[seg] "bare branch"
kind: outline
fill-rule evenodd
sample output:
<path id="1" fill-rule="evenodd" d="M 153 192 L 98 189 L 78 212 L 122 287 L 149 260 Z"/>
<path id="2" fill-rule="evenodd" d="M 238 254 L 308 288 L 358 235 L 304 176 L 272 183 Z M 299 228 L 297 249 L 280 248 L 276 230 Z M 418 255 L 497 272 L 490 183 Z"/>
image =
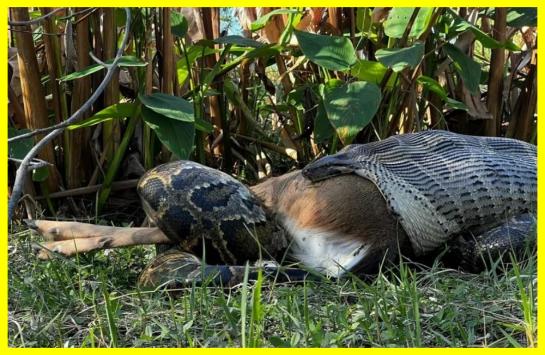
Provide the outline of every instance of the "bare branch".
<path id="1" fill-rule="evenodd" d="M 89 51 L 89 56 L 98 64 L 106 68 L 107 68 L 111 65 L 109 64 L 107 64 L 98 58 L 93 52 L 94 51 Z"/>
<path id="2" fill-rule="evenodd" d="M 34 158 L 33 158 L 31 162 L 29 164 L 29 170 L 36 169 L 47 166 L 54 166 L 51 163 L 40 159 Z M 9 157 L 7 161 L 11 161 L 17 164 L 22 164 L 23 160 Z"/>
<path id="3" fill-rule="evenodd" d="M 29 25 L 36 24 L 50 17 L 56 13 L 58 12 L 67 9 L 64 7 L 60 8 L 57 8 L 46 14 L 37 18 L 27 21 L 8 21 L 9 26 L 24 26 Z"/>
<path id="4" fill-rule="evenodd" d="M 61 7 L 63 8 L 59 8 L 55 9 L 48 13 L 44 15 L 28 21 L 8 21 L 9 26 L 23 26 L 36 24 L 50 17 L 56 13 L 61 11 L 67 9 L 66 7 Z M 65 18 L 72 17 L 81 13 L 84 13 L 89 11 L 93 12 L 97 9 L 95 8 L 88 8 L 83 10 L 82 10 L 65 17 Z"/>
<path id="5" fill-rule="evenodd" d="M 112 79 L 117 69 L 118 63 L 122 56 L 130 36 L 131 12 L 129 8 L 125 8 L 126 17 L 125 32 L 122 42 L 111 65 L 107 70 L 106 74 L 103 80 L 96 90 L 86 102 L 69 118 L 65 121 L 63 126 L 55 129 L 47 135 L 41 140 L 30 150 L 22 161 L 17 171 L 12 193 L 8 205 L 8 220 L 11 221 L 15 208 L 20 197 L 21 197 L 25 175 L 32 160 L 42 148 L 43 148 L 52 140 L 63 132 L 65 127 L 78 121 L 83 117 L 83 113 L 90 109 L 92 104 L 97 100 Z"/>

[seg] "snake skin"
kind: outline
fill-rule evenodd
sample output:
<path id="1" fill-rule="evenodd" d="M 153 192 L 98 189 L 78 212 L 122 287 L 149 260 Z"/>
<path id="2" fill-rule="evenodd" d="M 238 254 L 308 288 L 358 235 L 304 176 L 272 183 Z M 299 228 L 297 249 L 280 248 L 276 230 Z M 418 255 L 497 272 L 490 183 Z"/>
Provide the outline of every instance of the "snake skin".
<path id="1" fill-rule="evenodd" d="M 244 185 L 230 176 L 217 170 L 189 161 L 176 161 L 159 166 L 147 172 L 140 180 L 137 188 L 146 214 L 163 232 L 168 238 L 177 243 L 184 250 L 198 256 L 205 256 L 208 263 L 224 263 L 232 265 L 243 263 L 247 260 L 257 260 L 260 256 L 276 258 L 284 252 L 287 246 L 283 231 L 276 224 L 271 222 L 261 204 Z"/>
<path id="2" fill-rule="evenodd" d="M 496 226 L 512 216 L 526 213 L 535 214 L 537 205 L 536 146 L 513 139 L 469 136 L 443 131 L 425 131 L 417 133 L 394 136 L 378 142 L 348 146 L 336 154 L 322 158 L 304 168 L 303 174 L 314 182 L 342 174 L 354 173 L 372 181 L 384 195 L 391 213 L 396 216 L 407 233 L 416 254 L 421 255 L 433 250 L 459 233 L 468 232 L 477 235 Z"/>
<path id="3" fill-rule="evenodd" d="M 212 286 L 231 287 L 243 283 L 245 272 L 248 267 L 248 280 L 256 280 L 260 270 L 265 278 L 275 279 L 278 282 L 299 282 L 309 278 L 309 273 L 301 269 L 289 268 L 282 267 L 277 264 L 257 266 L 227 265 L 223 264 L 217 265 L 203 264 L 197 257 L 178 248 L 172 248 L 158 255 L 148 264 L 139 277 L 138 284 L 156 288 L 163 286 L 167 286 L 170 288 L 182 287 L 186 285 L 194 283 L 198 285 L 206 284 Z"/>
<path id="4" fill-rule="evenodd" d="M 535 233 L 536 222 L 535 215 L 528 213 L 514 216 L 509 219 L 504 223 L 489 230 L 480 235 L 475 236 L 470 233 L 461 234 L 455 237 L 447 243 L 448 247 L 445 254 L 442 258 L 443 263 L 451 267 L 459 268 L 467 271 L 478 272 L 491 265 L 501 259 L 505 263 L 510 263 L 513 256 L 515 259 L 523 258 L 525 253 L 532 250 L 536 246 Z"/>
<path id="5" fill-rule="evenodd" d="M 501 138 L 472 137 L 441 131 L 428 131 L 391 137 L 380 142 L 348 146 L 337 154 L 325 157 L 307 166 L 302 173 L 313 182 L 341 175 L 354 173 L 372 181 L 382 193 L 392 214 L 398 219 L 409 237 L 415 255 L 425 254 L 448 242 L 449 255 L 461 268 L 477 271 L 482 267 L 483 255 L 497 256 L 509 250 L 521 250 L 535 223 L 536 201 L 536 147 L 520 141 Z M 205 281 L 215 285 L 231 286 L 242 281 L 246 262 L 261 259 L 282 260 L 288 248 L 287 236 L 275 219 L 273 211 L 267 211 L 249 189 L 229 175 L 190 161 L 178 161 L 159 166 L 146 173 L 139 182 L 138 191 L 147 215 L 177 246 L 173 249 L 156 257 L 140 275 L 139 285 L 155 287 L 167 283 L 178 285 Z M 264 269 L 264 274 L 292 281 L 305 279 L 309 274 L 298 269 L 271 267 Z M 257 268 L 251 267 L 250 278 L 256 275 Z"/>

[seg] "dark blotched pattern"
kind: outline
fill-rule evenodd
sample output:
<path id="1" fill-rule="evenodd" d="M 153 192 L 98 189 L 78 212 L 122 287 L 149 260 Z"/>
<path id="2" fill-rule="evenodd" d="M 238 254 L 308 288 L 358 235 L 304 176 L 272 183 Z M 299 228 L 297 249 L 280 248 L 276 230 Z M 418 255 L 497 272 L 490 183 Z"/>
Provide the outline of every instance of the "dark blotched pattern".
<path id="1" fill-rule="evenodd" d="M 261 247 L 274 254 L 287 245 L 282 237 L 273 243 L 273 238 L 278 238 L 273 225 L 267 222 L 267 217 L 259 202 L 243 184 L 226 174 L 194 162 L 186 161 L 176 161 L 156 167 L 145 174 L 141 179 L 138 186 L 138 192 L 148 215 L 169 238 L 179 243 L 184 250 L 192 251 L 201 256 L 204 248 L 209 262 L 216 263 L 226 262 L 230 264 L 258 259 Z"/>

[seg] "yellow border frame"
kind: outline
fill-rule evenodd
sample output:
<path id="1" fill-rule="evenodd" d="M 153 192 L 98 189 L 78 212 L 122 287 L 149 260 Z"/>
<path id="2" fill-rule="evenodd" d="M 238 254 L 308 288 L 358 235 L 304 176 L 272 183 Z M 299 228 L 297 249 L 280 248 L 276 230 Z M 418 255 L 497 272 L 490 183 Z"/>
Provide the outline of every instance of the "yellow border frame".
<path id="1" fill-rule="evenodd" d="M 410 1 L 406 0 L 390 1 L 381 0 L 371 2 L 348 0 L 304 0 L 293 1 L 285 0 L 262 1 L 250 0 L 225 0 L 221 1 L 203 0 L 188 0 L 182 1 L 164 0 L 159 3 L 163 6 L 209 6 L 213 7 L 246 6 L 264 5 L 277 7 L 296 6 L 363 6 L 375 5 L 386 6 L 431 6 L 435 7 L 464 6 L 512 6 L 514 1 L 496 0 L 478 0 L 476 5 L 474 1 L 445 0 L 432 0 Z M 499 354 L 514 353 L 537 354 L 544 340 L 543 332 L 538 332 L 538 348 L 532 349 L 367 349 L 241 349 L 236 352 L 255 353 L 273 352 L 278 353 L 298 351 L 317 353 L 332 352 L 354 353 L 361 351 L 370 351 L 375 354 L 407 353 L 419 354 L 440 351 L 472 353 L 490 352 Z M 0 257 L 2 264 L 6 267 L 0 269 L 1 303 L 3 307 L 0 322 L 0 349 L 14 353 L 28 352 L 39 353 L 52 353 L 59 349 L 22 349 L 8 348 L 8 312 L 7 231 L 7 218 L 1 218 L 1 225 L 6 234 L 1 236 Z M 542 168 L 545 158 L 545 147 L 542 143 L 538 148 L 538 245 L 542 246 L 545 242 L 545 208 L 541 208 L 545 203 L 545 174 Z M 538 139 L 545 135 L 544 106 L 545 95 L 540 95 L 545 87 L 545 70 L 542 69 L 545 55 L 545 40 L 542 35 L 538 37 L 538 97 Z M 0 204 L 0 215 L 7 216 L 7 123 L 0 126 L 1 137 L 0 146 L 0 166 L 3 172 L 0 190 L 5 197 L 5 203 Z M 72 0 L 68 6 L 114 6 L 118 7 L 135 5 L 134 1 L 117 0 L 100 0 L 90 1 Z M 35 0 L 31 1 L 16 0 L 9 3 L 10 7 L 21 6 L 47 6 L 54 7 L 67 6 L 68 1 Z M 516 7 L 538 7 L 538 32 L 545 24 L 545 1 L 526 1 L 515 1 Z M 538 247 L 538 295 L 545 295 L 544 275 L 545 261 L 542 250 Z M 178 353 L 181 349 L 115 349 L 119 353 L 151 351 L 171 354 Z M 183 349 L 184 353 L 199 353 L 220 354 L 226 350 L 220 349 Z M 5 99 L 5 104 L 0 106 L 1 117 L 7 117 L 7 86 L 2 84 L 2 94 Z M 157 1 L 141 0 L 137 3 L 140 7 L 157 6 Z M 64 351 L 73 353 L 83 351 L 97 352 L 109 351 L 106 349 L 72 349 Z M 4 3 L 0 10 L 1 17 L 8 19 L 8 4 Z M 1 70 L 0 82 L 7 83 L 7 72 L 5 64 Z M 0 32 L 0 40 L 7 44 L 8 27 L 5 21 L 6 30 Z M 540 303 L 538 299 L 538 326 L 544 322 L 545 314 L 539 310 Z M 0 57 L 7 61 L 7 47 L 0 46 Z"/>

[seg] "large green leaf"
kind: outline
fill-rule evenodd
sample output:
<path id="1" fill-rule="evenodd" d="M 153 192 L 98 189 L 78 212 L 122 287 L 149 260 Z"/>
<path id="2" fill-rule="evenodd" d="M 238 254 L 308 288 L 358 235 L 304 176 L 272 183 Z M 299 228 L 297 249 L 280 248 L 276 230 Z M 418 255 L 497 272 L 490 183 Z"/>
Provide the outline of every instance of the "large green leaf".
<path id="1" fill-rule="evenodd" d="M 384 23 L 384 31 L 387 36 L 393 38 L 402 38 L 403 35 L 415 8 L 395 7 L 390 10 L 387 20 Z M 409 33 L 409 37 L 417 38 L 424 33 L 428 26 L 431 19 L 434 8 L 420 8 Z"/>
<path id="2" fill-rule="evenodd" d="M 147 125 L 152 129 L 153 129 L 160 141 L 174 154 L 181 159 L 188 159 L 193 149 L 194 138 L 195 134 L 195 128 L 193 122 L 182 121 L 165 116 L 145 106 L 142 109 L 142 116 Z"/>
<path id="3" fill-rule="evenodd" d="M 509 9 L 507 16 L 507 24 L 508 26 L 520 28 L 520 27 L 527 26 L 533 27 L 537 26 L 537 7 L 531 7 L 523 8 L 515 7 Z"/>
<path id="4" fill-rule="evenodd" d="M 385 65 L 391 68 L 395 72 L 399 72 L 408 66 L 409 67 L 413 68 L 419 63 L 422 58 L 424 54 L 424 43 L 416 43 L 409 47 L 404 48 L 400 48 L 382 49 L 376 51 L 375 55 L 378 60 Z"/>
<path id="5" fill-rule="evenodd" d="M 298 10 L 290 9 L 278 9 L 270 12 L 262 16 L 255 21 L 251 24 L 250 25 L 250 29 L 251 31 L 255 31 L 261 29 L 266 26 L 266 25 L 271 18 L 271 17 L 275 15 L 288 14 L 298 13 L 299 11 Z"/>
<path id="6" fill-rule="evenodd" d="M 317 110 L 314 123 L 314 138 L 317 143 L 323 143 L 328 142 L 335 133 L 335 130 L 329 120 L 323 103 L 320 103 Z"/>
<path id="7" fill-rule="evenodd" d="M 117 119 L 122 118 L 129 117 L 135 112 L 136 104 L 132 103 L 119 103 L 107 107 L 90 117 L 75 124 L 71 125 L 67 127 L 68 130 L 72 130 L 80 128 L 93 126 L 103 122 L 109 121 L 113 119 Z"/>
<path id="8" fill-rule="evenodd" d="M 417 80 L 423 87 L 436 94 L 451 108 L 463 110 L 467 111 L 468 107 L 464 103 L 448 97 L 446 90 L 434 79 L 425 75 L 421 75 Z"/>
<path id="9" fill-rule="evenodd" d="M 139 98 L 143 105 L 149 109 L 169 118 L 185 122 L 194 123 L 196 129 L 208 133 L 212 132 L 213 126 L 208 122 L 202 119 L 196 119 L 194 115 L 194 111 L 192 103 L 182 98 L 162 93 L 155 93 L 151 95 L 139 95 Z"/>
<path id="10" fill-rule="evenodd" d="M 176 62 L 177 73 L 178 81 L 179 85 L 183 85 L 189 74 L 188 64 L 189 62 L 189 66 L 193 65 L 197 58 L 204 57 L 214 54 L 221 50 L 208 47 L 196 45 L 192 45 L 186 50 L 187 58 L 184 56 Z"/>
<path id="11" fill-rule="evenodd" d="M 479 93 L 479 85 L 481 74 L 481 68 L 480 64 L 476 62 L 471 58 L 462 52 L 460 49 L 453 45 L 447 43 L 444 47 L 447 54 L 453 61 L 454 66 L 456 70 L 462 79 L 464 84 L 469 91 L 474 94 Z"/>
<path id="12" fill-rule="evenodd" d="M 351 42 L 348 38 L 336 36 L 330 36 L 320 35 L 294 30 L 297 39 L 300 47 L 303 53 L 308 59 L 325 68 L 331 70 L 340 70 L 338 71 L 348 70 L 357 60 L 354 48 Z"/>
<path id="13" fill-rule="evenodd" d="M 378 39 L 379 24 L 373 23 L 372 14 L 372 8 L 368 7 L 360 7 L 362 8 L 357 8 L 356 13 L 356 26 L 359 32 L 360 31 L 362 36 L 370 40 L 376 45 L 379 38 Z M 382 24 L 379 25 L 382 27 Z"/>
<path id="14" fill-rule="evenodd" d="M 372 8 L 366 7 L 358 7 L 356 13 L 356 26 L 358 30 L 362 32 L 366 31 L 371 28 L 372 24 L 373 24 L 372 19 Z"/>
<path id="15" fill-rule="evenodd" d="M 186 34 L 188 30 L 188 23 L 187 19 L 182 14 L 171 10 L 170 14 L 171 30 L 172 34 L 173 34 L 178 37 L 184 37 Z"/>
<path id="16" fill-rule="evenodd" d="M 265 43 L 261 42 L 248 38 L 236 35 L 230 35 L 228 36 L 220 37 L 214 40 L 215 43 L 224 44 L 231 44 L 244 47 L 250 47 L 257 48 L 261 47 L 265 45 Z"/>
<path id="17" fill-rule="evenodd" d="M 381 83 L 388 69 L 385 65 L 381 63 L 376 61 L 362 60 L 358 60 L 355 65 L 351 69 L 351 75 L 362 81 L 365 81 L 379 85 Z M 392 88 L 394 85 L 396 80 L 397 74 L 393 73 L 388 80 L 386 84 L 386 88 Z"/>
<path id="18" fill-rule="evenodd" d="M 149 109 L 154 111 L 159 114 L 177 120 L 185 122 L 194 123 L 194 113 L 193 104 L 180 97 L 169 95 L 162 93 L 155 93 L 150 95 L 139 95 L 139 98 L 143 105 Z"/>
<path id="19" fill-rule="evenodd" d="M 275 44 L 268 44 L 252 50 L 245 53 L 243 57 L 247 59 L 262 58 L 266 59 L 266 58 L 274 56 L 280 53 L 282 49 L 283 48 L 279 45 Z M 225 65 L 227 66 L 230 64 L 228 63 Z M 239 58 L 237 58 L 233 60 L 237 60 Z"/>
<path id="20" fill-rule="evenodd" d="M 78 79 L 87 76 L 104 69 L 105 67 L 102 65 L 97 63 L 89 66 L 79 71 L 74 72 L 60 78 L 59 81 L 68 81 Z M 133 56 L 122 56 L 118 62 L 119 67 L 142 67 L 148 64 Z M 111 64 L 113 62 L 113 58 L 104 62 L 107 64 Z"/>
<path id="21" fill-rule="evenodd" d="M 451 10 L 448 10 L 454 18 L 454 21 L 452 25 L 452 30 L 456 33 L 460 33 L 469 30 L 474 34 L 476 40 L 480 42 L 484 47 L 493 49 L 498 48 L 505 48 L 511 51 L 520 51 L 520 48 L 508 39 L 505 43 L 501 43 L 481 30 L 481 29 L 462 18 L 455 13 Z"/>
<path id="22" fill-rule="evenodd" d="M 381 100 L 381 94 L 378 86 L 370 83 L 358 81 L 338 87 L 325 87 L 323 96 L 325 110 L 330 121 L 337 131 L 339 137 L 343 144 L 350 144 L 358 132 L 366 126 L 371 120 L 377 111 Z"/>

